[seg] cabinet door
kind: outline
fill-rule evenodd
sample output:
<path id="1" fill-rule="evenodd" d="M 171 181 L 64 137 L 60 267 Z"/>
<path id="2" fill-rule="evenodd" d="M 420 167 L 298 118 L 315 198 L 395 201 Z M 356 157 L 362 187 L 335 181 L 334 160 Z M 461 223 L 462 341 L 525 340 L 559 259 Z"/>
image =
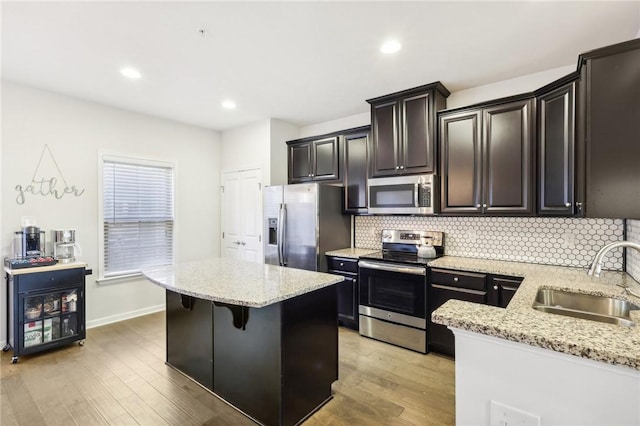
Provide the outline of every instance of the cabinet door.
<path id="1" fill-rule="evenodd" d="M 432 133 L 433 124 L 430 119 L 430 94 L 426 93 L 401 100 L 402 115 L 402 136 L 400 148 L 401 159 L 399 162 L 400 169 L 402 173 L 435 173 L 435 168 L 433 131 Z"/>
<path id="2" fill-rule="evenodd" d="M 371 175 L 374 177 L 394 175 L 399 171 L 398 160 L 399 131 L 398 126 L 398 101 L 389 102 L 377 105 L 372 105 L 372 145 L 371 168 Z"/>
<path id="3" fill-rule="evenodd" d="M 488 297 L 488 304 L 499 307 L 506 308 L 518 289 L 523 278 L 515 277 L 492 277 Z"/>
<path id="4" fill-rule="evenodd" d="M 445 214 L 468 213 L 480 213 L 481 206 L 481 110 L 476 110 L 461 112 L 440 117 L 439 124 L 440 128 L 439 135 L 440 140 L 442 176 L 441 183 L 441 212 Z"/>
<path id="5" fill-rule="evenodd" d="M 529 214 L 533 213 L 532 204 L 532 190 L 533 186 L 532 167 L 533 100 L 528 99 L 483 109 L 483 209 L 485 213 L 504 214 Z"/>
<path id="6" fill-rule="evenodd" d="M 538 200 L 538 213 L 545 215 L 572 215 L 574 203 L 574 158 L 575 100 L 575 83 L 571 83 L 537 98 L 538 125 L 539 159 L 538 177 L 539 181 Z"/>
<path id="7" fill-rule="evenodd" d="M 476 303 L 485 304 L 487 300 L 486 295 L 486 291 L 474 290 L 448 286 L 432 283 L 430 286 L 429 301 L 430 299 L 430 312 L 438 308 L 448 300 L 453 299 L 462 300 Z M 455 356 L 455 342 L 453 333 L 444 325 L 433 323 L 429 320 L 428 340 L 429 344 L 429 350 L 452 356 Z"/>
<path id="8" fill-rule="evenodd" d="M 338 179 L 339 175 L 338 170 L 338 137 L 332 137 L 315 141 L 312 142 L 312 157 L 313 166 L 311 172 L 311 177 L 315 180 L 327 180 Z"/>
<path id="9" fill-rule="evenodd" d="M 300 144 L 291 145 L 288 147 L 289 153 L 289 163 L 288 161 L 289 169 L 289 183 L 297 183 L 311 180 L 312 168 L 312 158 L 311 143 L 302 143 Z"/>
<path id="10" fill-rule="evenodd" d="M 345 275 L 343 282 L 337 284 L 338 298 L 338 320 L 346 326 L 353 329 L 358 329 L 358 287 L 357 276 L 349 276 Z"/>
<path id="11" fill-rule="evenodd" d="M 608 55 L 589 59 L 586 66 L 586 115 L 584 122 L 586 129 L 586 209 L 585 213 L 587 217 L 640 219 L 640 122 L 640 85 L 638 79 L 640 72 L 640 47 L 634 39 L 635 49 L 619 52 L 612 52 Z"/>
<path id="12" fill-rule="evenodd" d="M 344 139 L 345 159 L 344 163 L 345 167 L 344 179 L 345 197 L 345 211 L 352 213 L 367 212 L 367 152 L 369 133 L 361 133 L 359 134 L 345 135 Z"/>

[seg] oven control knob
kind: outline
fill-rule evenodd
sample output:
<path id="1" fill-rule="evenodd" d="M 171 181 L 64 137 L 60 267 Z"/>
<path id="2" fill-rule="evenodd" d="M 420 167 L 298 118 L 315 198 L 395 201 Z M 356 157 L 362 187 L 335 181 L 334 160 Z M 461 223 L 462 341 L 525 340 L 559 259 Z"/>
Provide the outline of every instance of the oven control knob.
<path id="1" fill-rule="evenodd" d="M 391 238 L 391 234 L 387 233 L 383 233 L 382 236 L 383 239 L 389 239 Z"/>

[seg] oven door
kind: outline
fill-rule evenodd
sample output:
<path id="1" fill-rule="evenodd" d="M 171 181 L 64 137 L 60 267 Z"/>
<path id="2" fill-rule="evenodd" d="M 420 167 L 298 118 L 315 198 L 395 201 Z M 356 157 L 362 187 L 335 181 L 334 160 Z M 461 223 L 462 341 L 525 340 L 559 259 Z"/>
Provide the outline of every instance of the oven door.
<path id="1" fill-rule="evenodd" d="M 426 325 L 426 267 L 360 260 L 359 264 L 360 286 L 360 313 L 381 319 L 424 329 Z"/>

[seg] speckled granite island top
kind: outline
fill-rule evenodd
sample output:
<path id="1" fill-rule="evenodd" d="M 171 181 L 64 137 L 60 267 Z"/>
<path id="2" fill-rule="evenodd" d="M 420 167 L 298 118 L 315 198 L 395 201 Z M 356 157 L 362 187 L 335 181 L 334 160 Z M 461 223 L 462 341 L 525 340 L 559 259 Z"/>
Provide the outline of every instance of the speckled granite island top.
<path id="1" fill-rule="evenodd" d="M 532 308 L 537 290 L 541 287 L 616 297 L 640 305 L 640 298 L 627 295 L 616 284 L 627 285 L 640 294 L 640 284 L 624 273 L 604 271 L 600 278 L 589 277 L 584 269 L 500 261 L 452 257 L 446 256 L 430 262 L 429 267 L 525 277 L 518 290 L 506 309 L 456 300 L 450 300 L 432 313 L 432 320 L 437 323 L 452 327 L 523 343 L 598 361 L 640 370 L 640 313 L 636 311 L 631 314 L 637 326 L 629 327 L 597 322 L 537 311 Z"/>
<path id="2" fill-rule="evenodd" d="M 344 277 L 336 275 L 223 258 L 213 258 L 205 260 L 183 263 L 173 267 L 163 267 L 144 270 L 143 274 L 152 282 L 172 291 L 202 299 L 249 307 L 263 307 L 341 282 Z"/>
<path id="3" fill-rule="evenodd" d="M 335 250 L 326 252 L 325 255 L 329 256 L 333 256 L 347 258 L 357 259 L 361 256 L 369 254 L 380 251 L 375 249 L 351 248 L 344 248 L 346 249 Z"/>

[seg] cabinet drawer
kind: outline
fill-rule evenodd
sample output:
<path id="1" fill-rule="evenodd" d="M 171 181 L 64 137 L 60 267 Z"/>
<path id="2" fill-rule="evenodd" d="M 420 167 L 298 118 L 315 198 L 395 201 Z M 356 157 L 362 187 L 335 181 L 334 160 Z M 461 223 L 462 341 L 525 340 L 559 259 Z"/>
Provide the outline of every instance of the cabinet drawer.
<path id="1" fill-rule="evenodd" d="M 18 275 L 14 277 L 18 293 L 22 293 L 43 290 L 48 290 L 57 287 L 65 287 L 71 285 L 75 285 L 82 284 L 84 279 L 84 268 L 76 268 L 59 271 L 43 272 L 37 272 Z"/>
<path id="2" fill-rule="evenodd" d="M 328 257 L 328 268 L 331 270 L 341 271 L 354 273 L 358 273 L 358 267 L 357 260 L 353 259 L 342 258 L 336 257 Z"/>
<path id="3" fill-rule="evenodd" d="M 482 274 L 469 272 L 463 272 L 443 270 L 435 269 L 431 269 L 430 282 L 436 284 L 452 287 L 457 287 L 482 291 L 486 290 L 486 274 Z"/>

